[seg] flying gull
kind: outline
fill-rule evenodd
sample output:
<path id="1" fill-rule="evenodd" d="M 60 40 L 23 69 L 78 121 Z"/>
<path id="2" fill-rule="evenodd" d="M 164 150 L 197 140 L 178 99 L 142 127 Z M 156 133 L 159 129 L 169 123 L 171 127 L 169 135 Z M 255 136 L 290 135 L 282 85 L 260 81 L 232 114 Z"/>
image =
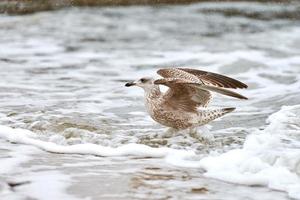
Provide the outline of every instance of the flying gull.
<path id="1" fill-rule="evenodd" d="M 232 107 L 215 109 L 208 109 L 207 106 L 212 98 L 211 92 L 214 92 L 240 99 L 247 99 L 246 97 L 239 94 L 228 89 L 247 88 L 247 85 L 237 80 L 220 74 L 188 68 L 168 68 L 164 69 L 160 69 L 156 72 L 164 78 L 155 80 L 152 78 L 142 78 L 133 82 L 126 83 L 125 87 L 136 86 L 143 88 L 145 92 L 145 104 L 148 112 L 155 121 L 163 125 L 176 130 L 188 129 L 192 130 L 197 127 L 205 124 L 228 113 L 233 111 L 236 108 Z M 164 93 L 160 91 L 159 85 L 167 86 L 169 89 Z M 199 110 L 198 108 L 207 108 Z"/>

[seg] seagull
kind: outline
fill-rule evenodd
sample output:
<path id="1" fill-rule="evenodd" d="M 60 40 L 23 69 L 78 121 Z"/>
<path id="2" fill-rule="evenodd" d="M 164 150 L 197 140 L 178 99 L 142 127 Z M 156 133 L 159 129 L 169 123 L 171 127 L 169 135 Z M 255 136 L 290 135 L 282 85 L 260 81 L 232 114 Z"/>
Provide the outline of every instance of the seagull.
<path id="1" fill-rule="evenodd" d="M 161 78 L 156 80 L 148 77 L 141 78 L 137 81 L 129 82 L 125 84 L 126 87 L 135 86 L 141 87 L 144 91 L 146 108 L 152 119 L 165 126 L 169 127 L 173 130 L 181 130 L 188 129 L 192 131 L 199 126 L 205 125 L 211 121 L 235 110 L 234 107 L 221 108 L 211 109 L 207 108 L 212 98 L 211 92 L 215 92 L 224 95 L 240 99 L 246 99 L 248 98 L 228 89 L 240 89 L 247 88 L 247 85 L 235 79 L 219 74 L 211 72 L 187 68 L 164 68 L 157 71 L 157 73 L 164 78 Z M 169 88 L 164 94 L 160 89 L 159 85 L 167 86 Z"/>

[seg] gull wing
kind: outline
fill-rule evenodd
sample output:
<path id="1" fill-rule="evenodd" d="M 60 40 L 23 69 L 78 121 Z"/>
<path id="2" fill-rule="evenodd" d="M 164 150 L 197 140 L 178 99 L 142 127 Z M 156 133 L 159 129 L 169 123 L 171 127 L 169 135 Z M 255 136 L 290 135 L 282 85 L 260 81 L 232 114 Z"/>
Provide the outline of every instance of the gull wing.
<path id="1" fill-rule="evenodd" d="M 197 112 L 197 107 L 202 106 L 202 107 L 206 107 L 212 97 L 210 92 L 206 90 L 204 90 L 198 87 L 198 88 L 191 85 L 189 85 L 194 83 L 190 82 L 184 79 L 168 78 L 165 79 L 159 79 L 154 81 L 154 84 L 158 84 L 167 86 L 169 89 L 164 95 L 163 97 L 165 101 L 164 102 L 166 106 L 174 110 L 180 110 L 190 112 Z"/>
<path id="2" fill-rule="evenodd" d="M 224 88 L 245 88 L 248 86 L 243 83 L 239 81 L 226 76 L 214 73 L 197 70 L 181 68 L 169 68 L 167 69 L 162 69 L 158 70 L 158 74 L 164 77 L 163 79 L 158 79 L 153 83 L 167 86 L 169 89 L 164 96 L 165 103 L 174 109 L 178 109 L 186 111 L 196 112 L 198 106 L 206 107 L 210 101 L 212 97 L 210 91 L 216 92 L 225 95 L 241 99 L 247 99 L 247 98 L 237 93 L 232 91 Z"/>
<path id="3" fill-rule="evenodd" d="M 165 78 L 181 78 L 189 80 L 196 82 L 200 82 L 206 85 L 208 85 L 225 88 L 230 88 L 235 89 L 240 88 L 240 89 L 249 87 L 247 85 L 235 79 L 219 74 L 211 72 L 193 69 L 185 68 L 168 68 L 166 69 L 161 69 L 157 71 L 158 74 Z"/>

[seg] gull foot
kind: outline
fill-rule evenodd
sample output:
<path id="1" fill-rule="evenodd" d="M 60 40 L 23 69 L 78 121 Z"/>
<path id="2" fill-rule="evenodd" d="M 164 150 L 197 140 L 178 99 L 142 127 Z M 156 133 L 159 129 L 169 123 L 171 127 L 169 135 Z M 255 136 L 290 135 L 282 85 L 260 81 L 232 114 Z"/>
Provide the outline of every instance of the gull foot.
<path id="1" fill-rule="evenodd" d="M 211 133 L 210 132 L 208 128 L 206 127 L 201 127 L 201 129 L 199 130 L 196 128 L 190 128 L 189 131 L 189 135 L 193 138 L 197 140 L 202 143 L 207 144 L 211 144 L 213 142 L 214 138 L 213 134 Z"/>
<path id="2" fill-rule="evenodd" d="M 174 128 L 170 128 L 161 136 L 164 138 L 172 138 L 170 137 L 176 136 L 176 135 L 179 131 L 179 130 Z"/>

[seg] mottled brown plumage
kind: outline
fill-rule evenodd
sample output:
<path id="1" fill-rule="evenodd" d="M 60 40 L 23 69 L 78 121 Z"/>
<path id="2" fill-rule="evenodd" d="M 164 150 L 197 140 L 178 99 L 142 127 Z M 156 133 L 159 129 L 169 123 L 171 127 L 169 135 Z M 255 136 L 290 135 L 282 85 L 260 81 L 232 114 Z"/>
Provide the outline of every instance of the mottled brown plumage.
<path id="1" fill-rule="evenodd" d="M 200 107 L 206 108 L 212 98 L 211 91 L 225 95 L 241 99 L 248 99 L 245 97 L 226 88 L 236 89 L 237 88 L 247 88 L 247 85 L 239 81 L 229 77 L 215 73 L 192 69 L 184 68 L 168 68 L 159 70 L 156 72 L 164 78 L 155 80 L 148 78 L 143 78 L 138 81 L 126 84 L 126 86 L 130 86 L 134 85 L 142 87 L 145 91 L 145 102 L 147 110 L 153 119 L 163 125 L 177 129 L 193 128 L 197 126 L 203 125 L 234 110 L 234 108 L 214 109 L 197 110 Z M 166 93 L 162 93 L 159 88 L 159 85 L 164 85 L 170 88 Z"/>

